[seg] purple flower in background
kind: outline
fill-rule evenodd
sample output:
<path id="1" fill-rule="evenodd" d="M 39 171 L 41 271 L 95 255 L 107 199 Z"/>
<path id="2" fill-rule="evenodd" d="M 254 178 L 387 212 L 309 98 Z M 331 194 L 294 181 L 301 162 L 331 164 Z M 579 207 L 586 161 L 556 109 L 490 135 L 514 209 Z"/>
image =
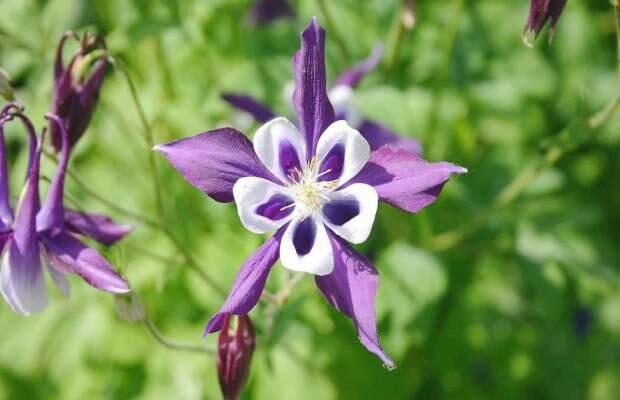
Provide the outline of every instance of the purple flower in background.
<path id="1" fill-rule="evenodd" d="M 63 121 L 69 136 L 69 142 L 71 149 L 81 137 L 89 124 L 96 105 L 106 69 L 109 63 L 104 39 L 85 33 L 81 39 L 73 32 L 67 32 L 62 38 L 57 48 L 54 71 L 54 83 L 53 96 L 50 113 L 59 116 Z M 63 51 L 65 43 L 68 38 L 74 38 L 79 40 L 79 48 L 67 64 L 63 63 Z M 61 151 L 62 139 L 61 133 L 56 123 L 50 123 L 49 129 L 53 148 L 57 151 Z"/>
<path id="2" fill-rule="evenodd" d="M 403 138 L 378 122 L 363 118 L 355 103 L 354 90 L 364 76 L 375 68 L 381 58 L 383 50 L 381 46 L 377 46 L 368 58 L 351 69 L 341 74 L 327 92 L 328 97 L 333 107 L 337 120 L 346 120 L 348 124 L 359 131 L 369 143 L 373 151 L 386 144 L 390 144 L 394 147 L 401 148 L 417 153 L 421 153 L 421 146 L 417 140 L 409 138 Z M 259 122 L 266 122 L 275 117 L 275 113 L 265 105 L 247 95 L 231 93 L 227 93 L 221 97 L 238 109 L 251 115 Z"/>
<path id="3" fill-rule="evenodd" d="M 333 107 L 336 120 L 346 120 L 349 125 L 359 131 L 369 144 L 373 151 L 384 145 L 389 144 L 397 148 L 402 148 L 420 154 L 422 149 L 420 144 L 417 140 L 410 138 L 405 138 L 395 133 L 385 126 L 375 121 L 364 118 L 356 105 L 354 94 L 354 90 L 365 75 L 372 71 L 378 65 L 383 53 L 383 46 L 376 46 L 368 58 L 357 65 L 341 74 L 327 91 L 327 96 Z M 223 99 L 237 109 L 253 116 L 255 120 L 264 123 L 274 118 L 275 114 L 270 108 L 248 95 L 232 93 L 222 94 Z M 289 99 L 292 90 L 286 90 Z"/>
<path id="4" fill-rule="evenodd" d="M 14 106 L 9 104 L 0 115 L 0 231 L 2 257 L 0 268 L 0 291 L 5 299 L 16 313 L 27 315 L 43 310 L 47 304 L 48 297 L 43 272 L 44 266 L 63 294 L 69 295 L 69 283 L 65 275 L 69 273 L 78 275 L 95 288 L 114 293 L 125 293 L 129 291 L 127 284 L 98 252 L 76 238 L 75 233 L 86 235 L 105 244 L 110 244 L 120 239 L 129 232 L 130 227 L 117 225 L 109 219 L 96 214 L 88 214 L 65 210 L 63 206 L 64 181 L 69 155 L 68 135 L 57 116 L 49 116 L 51 120 L 59 125 L 63 140 L 59 164 L 44 204 L 40 206 L 38 185 L 41 152 L 44 139 L 43 133 L 38 143 L 31 122 Z M 15 217 L 9 203 L 7 166 L 3 130 L 4 124 L 15 118 L 20 118 L 26 127 L 30 140 L 29 164 L 25 187 L 19 200 Z M 45 261 L 45 267 L 41 261 L 41 255 Z"/>
<path id="5" fill-rule="evenodd" d="M 251 24 L 255 25 L 266 24 L 270 23 L 279 18 L 290 18 L 295 16 L 294 12 L 286 0 L 256 0 L 254 5 L 248 14 L 248 19 Z"/>
<path id="6" fill-rule="evenodd" d="M 238 316 L 228 316 L 223 323 L 223 327 L 218 338 L 217 355 L 217 367 L 220 386 L 225 400 L 233 400 L 237 399 L 246 383 L 249 373 L 250 365 L 255 346 L 255 331 L 250 319 L 247 315 L 242 315 Z"/>
<path id="7" fill-rule="evenodd" d="M 379 280 L 378 273 L 368 259 L 354 251 L 347 242 L 358 243 L 365 241 L 371 231 L 379 199 L 409 212 L 416 212 L 434 201 L 451 175 L 467 172 L 464 168 L 446 162 L 428 163 L 414 153 L 387 145 L 373 151 L 367 140 L 344 120 L 337 120 L 327 95 L 324 55 L 325 32 L 314 19 L 302 34 L 302 44 L 293 61 L 296 84 L 293 98 L 300 130 L 284 118 L 273 118 L 258 130 L 252 143 L 241 133 L 231 128 L 218 129 L 156 147 L 189 182 L 217 201 L 224 202 L 235 201 L 242 224 L 249 230 L 256 233 L 276 232 L 243 265 L 223 306 L 208 322 L 205 334 L 220 331 L 229 315 L 246 315 L 258 302 L 270 270 L 279 258 L 285 268 L 315 275 L 316 284 L 328 302 L 353 320 L 361 341 L 367 349 L 380 357 L 388 368 L 394 368 L 394 363 L 380 347 L 377 331 L 374 303 Z"/>
<path id="8" fill-rule="evenodd" d="M 524 30 L 525 34 L 524 39 L 525 43 L 529 45 L 529 35 L 536 39 L 548 21 L 550 25 L 549 32 L 549 40 L 552 40 L 555 30 L 557 24 L 564 8 L 567 0 L 531 0 L 530 10 L 527 22 Z"/>

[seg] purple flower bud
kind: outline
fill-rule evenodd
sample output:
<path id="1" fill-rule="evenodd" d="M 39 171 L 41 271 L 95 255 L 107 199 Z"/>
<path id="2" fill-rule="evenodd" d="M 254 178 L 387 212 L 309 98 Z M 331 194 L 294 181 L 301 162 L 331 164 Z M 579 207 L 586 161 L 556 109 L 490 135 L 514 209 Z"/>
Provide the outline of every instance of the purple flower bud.
<path id="1" fill-rule="evenodd" d="M 525 32 L 524 39 L 525 43 L 529 45 L 530 44 L 529 37 L 537 38 L 545 25 L 550 21 L 549 38 L 550 42 L 553 37 L 554 32 L 567 0 L 531 0 L 530 10 L 524 31 Z"/>
<path id="2" fill-rule="evenodd" d="M 251 360 L 255 345 L 255 333 L 252 323 L 247 315 L 241 315 L 239 316 L 231 315 L 226 317 L 218 341 L 217 365 L 219 381 L 225 400 L 232 400 L 236 399 L 242 390 L 247 380 Z"/>
<path id="3" fill-rule="evenodd" d="M 248 19 L 251 25 L 269 24 L 279 18 L 290 18 L 296 15 L 288 3 L 284 0 L 256 0 L 255 4 L 248 14 Z"/>
<path id="4" fill-rule="evenodd" d="M 107 65 L 109 64 L 108 55 L 103 39 L 86 32 L 81 39 L 73 32 L 68 32 L 62 38 L 57 48 L 54 72 L 54 81 L 53 98 L 49 113 L 56 115 L 62 119 L 69 137 L 71 149 L 83 134 L 89 124 L 95 108 Z M 66 65 L 63 61 L 63 49 L 67 38 L 74 38 L 80 41 L 79 48 Z M 49 127 L 52 146 L 56 151 L 60 151 L 62 143 L 61 133 L 55 123 L 50 123 Z"/>

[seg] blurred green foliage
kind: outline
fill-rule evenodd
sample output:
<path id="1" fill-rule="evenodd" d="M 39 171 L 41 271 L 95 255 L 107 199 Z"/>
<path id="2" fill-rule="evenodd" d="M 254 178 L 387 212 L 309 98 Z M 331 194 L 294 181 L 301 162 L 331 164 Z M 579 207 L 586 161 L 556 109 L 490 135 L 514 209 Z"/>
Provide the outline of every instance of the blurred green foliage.
<path id="1" fill-rule="evenodd" d="M 589 129 L 585 121 L 619 93 L 613 11 L 606 1 L 569 0 L 551 47 L 542 36 L 531 50 L 521 43 L 529 1 L 448 0 L 418 2 L 416 28 L 402 35 L 391 67 L 384 63 L 358 89 L 360 107 L 369 116 L 422 141 L 427 159 L 452 161 L 469 168 L 470 173 L 450 181 L 437 203 L 412 216 L 382 205 L 370 240 L 359 248 L 376 263 L 382 277 L 377 303 L 381 340 L 399 367 L 390 373 L 360 345 L 349 320 L 330 309 L 307 276 L 279 311 L 261 304 L 251 313 L 260 335 L 245 399 L 408 399 L 453 398 L 620 399 L 620 193 L 620 117 L 614 117 L 598 129 Z M 223 90 L 247 92 L 286 112 L 283 88 L 292 79 L 290 58 L 299 45 L 299 33 L 314 14 L 326 25 L 315 0 L 296 0 L 297 19 L 254 28 L 244 23 L 250 0 L 0 0 L 0 66 L 10 72 L 17 95 L 39 127 L 50 102 L 53 55 L 57 41 L 66 29 L 89 30 L 105 35 L 111 52 L 127 64 L 159 143 L 234 122 L 232 110 L 218 97 Z M 114 299 L 74 279 L 72 298 L 67 301 L 54 292 L 54 302 L 44 314 L 26 318 L 15 316 L 5 304 L 0 305 L 0 399 L 220 399 L 213 356 L 169 350 L 151 338 L 144 326 L 123 321 L 115 313 Z M 103 205 L 70 179 L 67 189 L 84 209 L 109 213 L 118 220 L 137 223 L 137 231 L 105 254 L 125 272 L 159 329 L 173 339 L 199 344 L 203 325 L 224 299 L 181 262 L 178 252 L 161 233 Z M 123 207 L 155 219 L 157 214 L 141 126 L 122 74 L 110 72 L 90 130 L 77 148 L 71 166 L 97 193 Z M 227 289 L 242 262 L 264 240 L 242 229 L 233 206 L 215 203 L 187 184 L 171 167 L 157 158 L 165 195 L 165 221 L 197 259 L 205 272 Z M 402 1 L 396 0 L 326 2 L 335 26 L 353 60 L 344 60 L 330 30 L 326 41 L 329 78 L 367 55 L 378 40 L 396 40 L 390 27 Z M 25 164 L 25 136 L 14 127 L 7 132 L 12 170 L 11 193 L 18 195 Z M 276 267 L 267 286 L 275 293 L 281 286 L 286 274 Z M 513 194 L 502 192 L 525 174 L 525 184 Z M 54 166 L 46 159 L 44 172 L 49 177 Z M 559 159 L 543 160 L 559 148 Z M 215 347 L 215 337 L 208 337 L 205 345 Z"/>

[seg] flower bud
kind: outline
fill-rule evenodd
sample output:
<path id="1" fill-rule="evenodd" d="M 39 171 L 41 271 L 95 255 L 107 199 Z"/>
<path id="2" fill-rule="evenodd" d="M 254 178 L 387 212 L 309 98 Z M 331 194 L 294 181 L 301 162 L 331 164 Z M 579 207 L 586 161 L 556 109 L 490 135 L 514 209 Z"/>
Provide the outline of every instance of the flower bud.
<path id="1" fill-rule="evenodd" d="M 69 138 L 70 145 L 72 148 L 86 130 L 94 111 L 107 66 L 109 64 L 107 51 L 103 40 L 87 32 L 81 39 L 72 31 L 63 36 L 57 48 L 54 72 L 53 100 L 49 112 L 63 119 Z M 79 48 L 66 65 L 63 61 L 63 50 L 66 39 L 71 38 L 80 39 Z M 56 151 L 60 150 L 62 142 L 61 134 L 56 124 L 50 124 L 49 128 L 52 145 Z"/>
<path id="2" fill-rule="evenodd" d="M 13 90 L 10 83 L 10 78 L 8 74 L 4 69 L 0 68 L 0 96 L 2 97 L 7 101 L 13 101 L 14 97 Z"/>
<path id="3" fill-rule="evenodd" d="M 218 375 L 220 384 L 225 400 L 235 400 L 241 392 L 248 378 L 250 364 L 255 346 L 255 334 L 253 326 L 248 316 L 244 315 L 237 316 L 229 315 L 225 320 L 218 339 L 217 362 Z"/>
<path id="4" fill-rule="evenodd" d="M 561 15 L 567 0 L 531 0 L 530 10 L 524 31 L 523 41 L 526 45 L 531 46 L 531 40 L 537 38 L 548 21 L 550 23 L 549 34 L 549 41 L 552 40 L 555 28 Z"/>

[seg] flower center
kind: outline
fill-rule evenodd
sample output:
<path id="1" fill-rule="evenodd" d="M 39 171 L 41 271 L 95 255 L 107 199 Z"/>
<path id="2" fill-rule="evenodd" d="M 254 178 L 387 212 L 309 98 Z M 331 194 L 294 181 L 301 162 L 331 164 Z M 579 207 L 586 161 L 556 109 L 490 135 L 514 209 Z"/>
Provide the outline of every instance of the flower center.
<path id="1" fill-rule="evenodd" d="M 318 181 L 320 177 L 331 172 L 331 168 L 319 173 L 319 163 L 317 158 L 313 157 L 301 171 L 296 168 L 294 172 L 289 175 L 290 182 L 286 185 L 295 193 L 295 202 L 288 207 L 294 206 L 296 215 L 302 219 L 313 215 L 317 212 L 322 209 L 324 203 L 330 200 L 325 194 L 336 188 L 337 184 L 337 180 L 329 181 Z"/>

